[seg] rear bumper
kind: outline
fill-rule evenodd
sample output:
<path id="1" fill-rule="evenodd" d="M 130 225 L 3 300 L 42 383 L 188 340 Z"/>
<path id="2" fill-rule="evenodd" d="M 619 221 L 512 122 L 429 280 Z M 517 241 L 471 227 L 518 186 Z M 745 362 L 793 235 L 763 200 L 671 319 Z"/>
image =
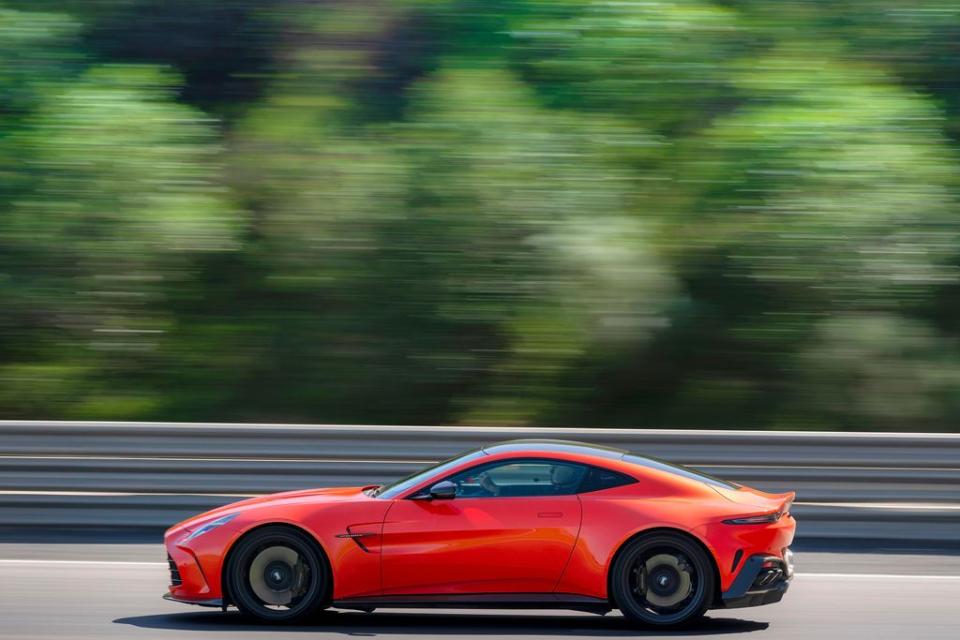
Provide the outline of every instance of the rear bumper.
<path id="1" fill-rule="evenodd" d="M 788 561 L 774 556 L 754 555 L 747 559 L 730 588 L 722 594 L 723 608 L 737 608 L 757 606 L 779 602 L 788 589 L 792 578 L 792 568 Z"/>

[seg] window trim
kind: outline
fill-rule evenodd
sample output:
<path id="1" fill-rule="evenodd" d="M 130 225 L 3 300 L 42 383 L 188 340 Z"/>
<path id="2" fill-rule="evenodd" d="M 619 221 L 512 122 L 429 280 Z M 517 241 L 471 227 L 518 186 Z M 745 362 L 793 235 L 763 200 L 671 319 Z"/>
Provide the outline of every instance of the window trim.
<path id="1" fill-rule="evenodd" d="M 620 470 L 596 465 L 587 465 L 591 470 L 606 471 L 617 475 L 627 480 L 626 482 L 605 487 L 599 487 L 591 489 L 578 491 L 576 495 L 581 495 L 595 493 L 599 491 L 602 491 L 640 483 L 640 480 L 634 476 Z"/>
<path id="2" fill-rule="evenodd" d="M 513 464 L 526 462 L 556 464 L 555 463 L 579 466 L 585 468 L 586 472 L 581 479 L 580 484 L 575 492 L 564 494 L 546 495 L 510 496 L 473 496 L 454 499 L 522 498 L 535 498 L 576 496 L 638 483 L 638 479 L 625 472 L 585 462 L 540 456 L 521 456 L 488 461 L 482 461 L 477 464 L 450 472 L 443 476 L 432 480 L 427 484 L 402 498 L 406 499 L 421 500 L 428 494 L 431 487 L 438 483 L 449 480 L 455 476 L 489 466 Z M 588 475 L 594 469 L 612 472 L 629 479 L 630 482 L 609 487 L 602 487 L 585 491 L 580 488 Z"/>

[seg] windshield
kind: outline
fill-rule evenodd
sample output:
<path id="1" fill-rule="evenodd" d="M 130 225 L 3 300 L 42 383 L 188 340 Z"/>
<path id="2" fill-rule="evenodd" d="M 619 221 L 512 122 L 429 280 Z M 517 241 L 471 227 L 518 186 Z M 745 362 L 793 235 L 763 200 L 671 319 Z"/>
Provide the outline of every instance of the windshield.
<path id="1" fill-rule="evenodd" d="M 399 495 L 430 477 L 442 473 L 447 470 L 455 467 L 464 462 L 482 457 L 486 455 L 482 449 L 476 449 L 456 456 L 386 485 L 373 492 L 372 496 L 386 499 L 390 499 Z"/>
<path id="2" fill-rule="evenodd" d="M 694 470 L 684 466 L 671 463 L 654 458 L 638 456 L 630 454 L 625 454 L 622 459 L 625 461 L 645 467 L 664 471 L 690 479 L 696 480 L 712 486 L 730 489 L 736 489 L 740 487 L 735 484 L 699 471 Z"/>

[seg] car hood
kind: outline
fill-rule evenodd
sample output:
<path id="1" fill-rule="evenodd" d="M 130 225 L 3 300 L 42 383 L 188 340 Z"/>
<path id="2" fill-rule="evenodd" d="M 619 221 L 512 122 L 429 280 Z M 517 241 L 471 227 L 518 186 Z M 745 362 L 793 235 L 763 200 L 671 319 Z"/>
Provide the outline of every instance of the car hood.
<path id="1" fill-rule="evenodd" d="M 225 505 L 191 517 L 171 527 L 167 532 L 188 532 L 201 525 L 211 520 L 245 510 L 252 507 L 279 504 L 290 502 L 299 502 L 307 500 L 313 503 L 326 503 L 347 500 L 359 496 L 366 487 L 338 487 L 334 488 L 321 488 L 291 491 L 258 496 Z"/>

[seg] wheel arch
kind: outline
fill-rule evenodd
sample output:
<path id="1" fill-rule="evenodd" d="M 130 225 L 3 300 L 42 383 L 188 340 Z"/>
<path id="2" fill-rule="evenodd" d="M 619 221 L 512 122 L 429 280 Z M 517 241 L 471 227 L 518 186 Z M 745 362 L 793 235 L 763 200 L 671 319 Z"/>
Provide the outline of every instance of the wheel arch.
<path id="1" fill-rule="evenodd" d="M 674 535 L 686 539 L 701 548 L 709 559 L 716 587 L 712 606 L 716 605 L 720 597 L 720 577 L 718 561 L 715 554 L 708 543 L 698 536 L 684 529 L 667 526 L 659 526 L 637 531 L 622 541 L 611 557 L 607 565 L 605 580 L 608 600 L 613 604 L 613 592 L 611 583 L 613 571 L 617 561 L 623 551 L 634 541 L 645 537 L 657 535 Z"/>
<path id="2" fill-rule="evenodd" d="M 332 595 L 334 578 L 329 555 L 317 536 L 311 531 L 300 525 L 285 521 L 269 521 L 259 523 L 245 530 L 234 538 L 230 543 L 225 553 L 219 577 L 223 607 L 233 603 L 229 588 L 229 582 L 226 578 L 234 552 L 239 542 L 250 535 L 265 528 L 285 528 L 302 534 L 312 541 L 322 560 L 328 587 L 328 593 Z"/>

